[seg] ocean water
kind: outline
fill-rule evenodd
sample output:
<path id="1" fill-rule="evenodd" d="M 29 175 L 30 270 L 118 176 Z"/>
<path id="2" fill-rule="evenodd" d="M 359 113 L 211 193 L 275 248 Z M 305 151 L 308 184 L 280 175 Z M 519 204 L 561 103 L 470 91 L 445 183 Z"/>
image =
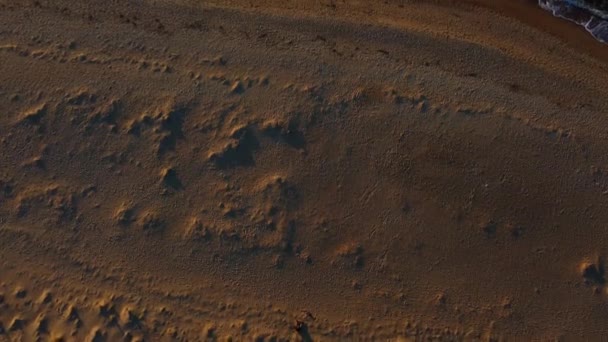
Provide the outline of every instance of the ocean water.
<path id="1" fill-rule="evenodd" d="M 553 13 L 555 16 L 563 18 L 576 23 L 582 26 L 598 40 L 608 44 L 608 1 L 602 0 L 539 0 L 539 5 L 543 8 Z"/>

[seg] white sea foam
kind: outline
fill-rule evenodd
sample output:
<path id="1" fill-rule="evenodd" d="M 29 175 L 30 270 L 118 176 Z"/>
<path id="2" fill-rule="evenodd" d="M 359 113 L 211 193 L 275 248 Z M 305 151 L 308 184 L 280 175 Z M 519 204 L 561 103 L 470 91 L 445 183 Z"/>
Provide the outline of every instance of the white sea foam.
<path id="1" fill-rule="evenodd" d="M 604 43 L 608 43 L 608 21 L 597 15 L 600 10 L 593 11 L 577 6 L 575 1 L 561 0 L 539 0 L 539 4 L 542 8 L 552 12 L 554 16 L 560 17 L 576 23 L 582 26 L 598 40 Z"/>

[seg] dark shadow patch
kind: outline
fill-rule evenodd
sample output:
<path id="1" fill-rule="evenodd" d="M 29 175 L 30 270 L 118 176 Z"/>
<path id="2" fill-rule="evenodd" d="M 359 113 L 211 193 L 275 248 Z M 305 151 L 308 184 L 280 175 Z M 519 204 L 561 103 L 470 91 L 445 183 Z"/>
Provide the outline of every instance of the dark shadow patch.
<path id="1" fill-rule="evenodd" d="M 497 232 L 498 226 L 498 224 L 497 223 L 493 221 L 488 221 L 482 228 L 483 232 L 485 233 L 487 237 L 492 238 L 490 237 L 495 237 Z"/>
<path id="2" fill-rule="evenodd" d="M 262 133 L 276 141 L 283 142 L 292 147 L 298 149 L 304 149 L 306 145 L 305 137 L 303 133 L 300 129 L 296 121 L 292 121 L 286 126 L 279 122 L 271 122 L 266 124 L 262 129 Z"/>
<path id="3" fill-rule="evenodd" d="M 44 104 L 36 108 L 30 110 L 24 113 L 21 120 L 21 123 L 32 125 L 40 125 L 42 120 L 46 115 L 48 111 L 48 108 L 46 104 Z"/>
<path id="4" fill-rule="evenodd" d="M 586 284 L 602 285 L 606 283 L 605 274 L 605 267 L 604 263 L 603 258 L 598 258 L 597 263 L 588 263 L 583 265 L 582 270 L 582 275 L 585 280 Z"/>
<path id="5" fill-rule="evenodd" d="M 184 138 L 183 125 L 186 114 L 186 108 L 177 108 L 160 117 L 160 130 L 164 133 L 159 142 L 158 149 L 158 153 L 162 155 L 169 151 L 174 151 L 178 140 Z"/>
<path id="6" fill-rule="evenodd" d="M 179 190 L 183 189 L 183 185 L 177 174 L 176 170 L 172 168 L 168 168 L 164 170 L 163 171 L 161 175 L 162 177 L 162 181 L 164 185 L 174 189 Z"/>
<path id="7" fill-rule="evenodd" d="M 232 137 L 235 141 L 228 143 L 220 152 L 212 153 L 209 159 L 216 164 L 216 166 L 222 169 L 243 166 L 255 166 L 254 152 L 259 149 L 260 143 L 253 130 L 248 127 L 244 127 L 232 133 Z"/>
<path id="8" fill-rule="evenodd" d="M 313 340 L 311 335 L 310 334 L 308 326 L 306 323 L 299 320 L 296 320 L 295 324 L 294 324 L 293 328 L 298 334 L 302 340 L 304 342 L 312 342 Z"/>

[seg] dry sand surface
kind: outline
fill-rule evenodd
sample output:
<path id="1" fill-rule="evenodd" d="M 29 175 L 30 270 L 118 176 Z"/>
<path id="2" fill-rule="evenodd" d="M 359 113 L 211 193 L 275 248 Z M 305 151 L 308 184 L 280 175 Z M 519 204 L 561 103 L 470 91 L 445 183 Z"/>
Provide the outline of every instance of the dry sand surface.
<path id="1" fill-rule="evenodd" d="M 595 42 L 583 29 L 553 17 L 527 1 L 468 1 L 142 0 L 122 1 L 0 0 L 0 341 L 182 341 L 509 340 L 600 340 L 608 336 L 608 290 L 604 260 L 608 253 L 608 47 Z"/>

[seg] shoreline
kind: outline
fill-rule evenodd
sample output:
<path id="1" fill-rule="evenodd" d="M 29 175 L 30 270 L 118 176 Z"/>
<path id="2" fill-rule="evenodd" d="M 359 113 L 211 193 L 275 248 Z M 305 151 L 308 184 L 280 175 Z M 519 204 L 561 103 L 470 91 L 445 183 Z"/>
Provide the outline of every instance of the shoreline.
<path id="1" fill-rule="evenodd" d="M 495 14 L 546 34 L 562 42 L 566 47 L 589 56 L 608 66 L 608 45 L 597 40 L 583 27 L 565 19 L 556 17 L 551 13 L 541 8 L 536 0 L 433 0 L 423 1 L 401 0 L 384 1 L 384 5 L 393 5 L 401 7 L 424 6 L 434 6 L 438 9 L 442 8 L 449 14 L 451 9 L 488 11 Z M 333 5 L 329 3 L 324 3 L 311 4 L 306 2 L 288 3 L 272 0 L 267 0 L 263 6 L 265 11 L 272 9 L 289 12 L 294 11 L 301 11 L 332 16 L 334 10 L 349 7 L 351 11 L 357 9 L 363 13 L 368 12 L 378 14 L 383 6 L 368 6 L 365 2 L 357 1 L 352 3 L 337 2 Z M 227 7 L 260 10 L 260 6 L 255 6 L 241 0 L 212 1 L 206 3 Z"/>
<path id="2" fill-rule="evenodd" d="M 597 40 L 581 26 L 564 19 L 553 16 L 551 13 L 539 7 L 536 0 L 466 0 L 462 2 L 458 2 L 447 0 L 442 2 L 457 6 L 468 5 L 480 7 L 488 9 L 500 15 L 515 19 L 528 26 L 538 29 L 559 39 L 567 45 L 578 51 L 585 53 L 595 58 L 603 63 L 608 63 L 608 44 L 601 43 Z"/>

